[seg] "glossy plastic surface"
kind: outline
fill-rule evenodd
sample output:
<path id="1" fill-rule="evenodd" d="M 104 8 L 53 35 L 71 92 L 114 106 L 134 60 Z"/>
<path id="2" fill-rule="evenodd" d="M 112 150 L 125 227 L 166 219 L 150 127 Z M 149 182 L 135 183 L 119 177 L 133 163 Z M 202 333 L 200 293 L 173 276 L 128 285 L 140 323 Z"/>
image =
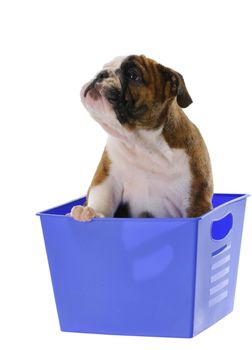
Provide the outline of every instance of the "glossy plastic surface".
<path id="1" fill-rule="evenodd" d="M 233 305 L 238 264 L 246 195 L 226 194 L 215 194 L 213 198 L 214 210 L 198 218 L 164 219 L 141 219 L 113 218 L 95 219 L 91 222 L 78 222 L 64 215 L 70 211 L 73 205 L 83 204 L 84 198 L 79 199 L 39 213 L 41 220 L 61 330 L 78 332 L 135 335 L 181 337 L 192 337 L 232 311 Z"/>

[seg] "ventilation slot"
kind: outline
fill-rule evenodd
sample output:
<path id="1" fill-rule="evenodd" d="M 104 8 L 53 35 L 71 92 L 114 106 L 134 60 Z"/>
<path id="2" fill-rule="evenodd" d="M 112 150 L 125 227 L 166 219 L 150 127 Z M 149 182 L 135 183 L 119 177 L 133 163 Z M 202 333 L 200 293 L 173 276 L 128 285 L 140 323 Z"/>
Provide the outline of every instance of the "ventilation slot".
<path id="1" fill-rule="evenodd" d="M 210 284 L 211 282 L 209 293 L 209 306 L 210 308 L 216 305 L 222 301 L 225 300 L 228 295 L 229 277 L 231 256 L 230 252 L 231 244 L 227 244 L 215 251 L 211 253 L 212 259 L 211 269 Z"/>

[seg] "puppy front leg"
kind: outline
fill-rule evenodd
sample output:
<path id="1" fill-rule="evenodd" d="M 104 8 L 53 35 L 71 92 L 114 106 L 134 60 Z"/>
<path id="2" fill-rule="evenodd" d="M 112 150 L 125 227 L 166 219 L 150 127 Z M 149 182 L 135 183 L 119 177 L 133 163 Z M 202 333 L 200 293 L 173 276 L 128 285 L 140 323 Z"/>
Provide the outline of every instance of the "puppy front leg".
<path id="1" fill-rule="evenodd" d="M 111 163 L 105 149 L 91 184 L 89 188 L 86 205 L 84 206 L 79 205 L 72 208 L 70 215 L 75 219 L 81 221 L 88 221 L 95 217 L 113 217 L 114 214 L 117 208 L 120 203 L 122 195 L 122 189 L 120 183 L 113 178 L 110 172 Z"/>
<path id="2" fill-rule="evenodd" d="M 70 215 L 75 219 L 79 221 L 88 221 L 95 217 L 113 217 L 114 214 L 120 202 L 121 195 L 120 192 L 121 192 L 115 182 L 112 184 L 111 178 L 107 178 L 104 182 L 94 186 L 90 186 L 89 190 L 88 195 L 86 206 L 79 205 L 72 208 Z"/>

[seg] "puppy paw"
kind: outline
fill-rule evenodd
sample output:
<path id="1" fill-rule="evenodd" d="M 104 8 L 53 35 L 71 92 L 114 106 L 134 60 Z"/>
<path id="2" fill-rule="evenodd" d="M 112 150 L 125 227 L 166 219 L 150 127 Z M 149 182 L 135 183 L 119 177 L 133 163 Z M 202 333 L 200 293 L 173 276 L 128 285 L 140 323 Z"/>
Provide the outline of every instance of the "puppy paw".
<path id="1" fill-rule="evenodd" d="M 70 214 L 68 215 L 72 217 L 76 220 L 81 221 L 89 221 L 93 219 L 95 217 L 104 217 L 104 215 L 100 213 L 96 213 L 93 208 L 86 206 L 84 207 L 80 205 L 79 205 L 72 207 Z"/>

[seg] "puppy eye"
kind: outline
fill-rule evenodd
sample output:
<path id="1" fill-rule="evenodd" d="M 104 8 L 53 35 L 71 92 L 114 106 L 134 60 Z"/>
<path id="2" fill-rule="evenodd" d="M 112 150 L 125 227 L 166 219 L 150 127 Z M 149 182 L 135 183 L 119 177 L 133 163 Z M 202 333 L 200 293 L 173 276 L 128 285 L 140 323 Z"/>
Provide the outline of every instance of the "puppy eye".
<path id="1" fill-rule="evenodd" d="M 137 71 L 135 70 L 137 69 L 131 68 L 126 71 L 126 75 L 130 80 L 137 81 L 141 81 L 141 77 Z"/>

